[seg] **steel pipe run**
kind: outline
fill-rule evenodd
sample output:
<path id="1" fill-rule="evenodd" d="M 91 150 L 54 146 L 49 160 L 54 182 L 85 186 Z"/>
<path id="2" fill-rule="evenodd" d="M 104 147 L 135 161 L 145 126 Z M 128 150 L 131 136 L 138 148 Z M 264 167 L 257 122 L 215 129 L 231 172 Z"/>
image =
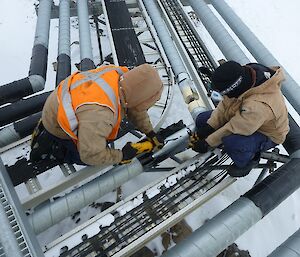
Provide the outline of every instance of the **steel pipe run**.
<path id="1" fill-rule="evenodd" d="M 228 24 L 234 32 L 251 53 L 258 62 L 267 66 L 272 66 L 281 65 L 277 60 L 271 53 L 259 40 L 247 26 L 243 22 L 228 5 L 224 0 L 210 0 L 214 7 Z M 300 87 L 290 75 L 286 70 L 285 75 L 286 78 L 283 84 L 282 90 L 285 96 L 297 112 L 300 113 Z M 199 2 L 201 1 L 195 0 L 192 2 Z"/>
<path id="2" fill-rule="evenodd" d="M 142 173 L 148 167 L 160 160 L 161 161 L 167 159 L 178 147 L 179 142 L 182 149 L 184 143 L 187 146 L 188 129 L 184 128 L 168 138 L 180 136 L 179 140 L 169 142 L 166 146 L 166 149 L 159 150 L 159 151 L 148 158 L 139 160 L 135 158 L 130 164 L 115 167 L 89 182 L 74 190 L 64 196 L 35 208 L 34 212 L 28 217 L 35 233 L 38 234 L 44 231 L 65 218 L 71 215 L 100 198 L 101 197 L 117 188 L 126 182 Z M 190 130 L 194 128 L 194 124 L 188 127 Z"/>
<path id="3" fill-rule="evenodd" d="M 88 5 L 87 0 L 77 0 L 77 8 L 79 23 L 79 30 L 80 52 L 80 56 L 81 60 L 80 65 L 80 70 L 82 71 L 86 71 L 92 69 L 96 68 L 95 67 L 93 60 L 92 47 L 91 40 L 90 25 L 89 20 Z"/>
<path id="4" fill-rule="evenodd" d="M 267 256 L 270 257 L 300 257 L 300 230 L 299 230 L 296 232 L 290 237 L 282 244 L 269 255 Z"/>
<path id="5" fill-rule="evenodd" d="M 0 131 L 0 148 L 1 148 L 17 141 L 31 134 L 41 116 L 41 112 L 38 112 L 23 119 L 19 121 L 15 122 L 10 125 L 5 127 L 1 130 Z"/>
<path id="6" fill-rule="evenodd" d="M 41 111 L 47 98 L 50 94 L 52 92 L 47 92 L 40 94 L 29 98 L 20 100 L 4 107 L 0 108 L 0 127 L 4 126 L 21 119 L 33 114 Z"/>
<path id="7" fill-rule="evenodd" d="M 193 118 L 195 119 L 199 113 L 203 112 L 207 110 L 207 106 L 205 105 L 203 100 L 196 92 L 194 83 L 191 79 L 178 52 L 170 34 L 166 26 L 164 21 L 161 16 L 160 12 L 154 0 L 140 0 L 140 5 L 145 7 L 149 16 L 151 17 L 151 21 L 153 24 L 160 40 L 163 46 L 165 52 L 170 63 L 177 80 L 179 88 L 182 94 L 185 101 L 188 106 Z"/>
<path id="8" fill-rule="evenodd" d="M 57 67 L 56 82 L 56 86 L 58 86 L 60 82 L 70 75 L 71 73 L 71 69 L 70 46 L 70 1 L 68 0 L 60 0 L 59 7 L 59 35 L 58 48 Z"/>
<path id="9" fill-rule="evenodd" d="M 36 26 L 34 46 L 33 45 L 31 61 L 29 72 L 29 76 L 25 78 L 16 81 L 0 86 L 0 105 L 7 103 L 16 101 L 21 98 L 42 90 L 43 90 L 45 85 L 47 68 L 48 50 L 49 35 L 50 25 L 50 19 L 52 0 L 40 0 L 39 5 L 37 22 Z"/>
<path id="10" fill-rule="evenodd" d="M 219 20 L 214 14 L 210 8 L 209 8 L 204 0 L 188 0 L 188 1 L 207 30 L 220 49 L 224 55 L 228 60 L 233 60 L 242 64 L 250 63 L 248 58 L 235 41 Z"/>

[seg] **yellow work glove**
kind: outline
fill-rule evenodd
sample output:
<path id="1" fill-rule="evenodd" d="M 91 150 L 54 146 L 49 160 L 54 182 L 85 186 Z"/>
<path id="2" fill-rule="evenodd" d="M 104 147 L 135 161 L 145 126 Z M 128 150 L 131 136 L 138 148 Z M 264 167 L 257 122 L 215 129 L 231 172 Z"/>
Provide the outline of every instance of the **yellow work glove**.
<path id="1" fill-rule="evenodd" d="M 152 143 L 153 147 L 153 151 L 156 151 L 160 149 L 164 146 L 164 139 L 153 131 L 151 131 L 145 135 L 148 137 L 145 139 Z"/>

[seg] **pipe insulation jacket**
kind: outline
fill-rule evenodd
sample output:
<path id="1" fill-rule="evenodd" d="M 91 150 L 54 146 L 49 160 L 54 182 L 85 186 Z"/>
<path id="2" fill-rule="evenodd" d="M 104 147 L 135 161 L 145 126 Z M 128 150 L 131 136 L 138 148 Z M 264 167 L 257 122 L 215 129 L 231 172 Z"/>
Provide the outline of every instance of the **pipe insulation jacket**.
<path id="1" fill-rule="evenodd" d="M 57 67 L 56 82 L 56 86 L 58 86 L 60 82 L 70 75 L 71 73 L 71 69 L 70 46 L 70 1 L 68 0 L 61 0 L 59 4 L 59 31 L 58 48 Z"/>
<path id="2" fill-rule="evenodd" d="M 65 218 L 75 213 L 84 207 L 90 204 L 106 194 L 107 193 L 115 189 L 132 178 L 142 173 L 143 167 L 138 160 L 134 159 L 132 163 L 125 165 L 117 166 L 82 186 L 73 190 L 73 191 L 53 201 L 36 208 L 33 214 L 28 217 L 35 233 L 38 234 L 44 231 Z"/>
<path id="3" fill-rule="evenodd" d="M 38 15 L 35 33 L 35 37 L 28 77 L 19 80 L 0 86 L 0 105 L 11 102 L 14 102 L 21 98 L 42 90 L 43 90 L 45 85 L 47 68 L 48 50 L 49 37 L 50 25 L 50 18 L 52 2 L 51 0 L 40 0 L 39 3 Z"/>
<path id="4" fill-rule="evenodd" d="M 254 34 L 243 22 L 230 7 L 224 0 L 210 0 L 216 10 L 219 12 L 222 17 L 228 24 L 233 31 L 247 48 L 258 62 L 263 64 L 267 66 L 282 66 L 278 61 L 264 45 L 260 41 Z M 282 90 L 285 96 L 297 112 L 300 113 L 300 87 L 290 75 L 286 70 L 285 75 L 286 78 L 283 84 Z"/>
<path id="5" fill-rule="evenodd" d="M 225 28 L 223 24 L 219 20 L 208 6 L 204 0 L 188 0 L 188 1 L 207 30 L 226 58 L 229 60 L 233 60 L 242 64 L 249 63 L 249 59 L 245 54 L 240 48 L 236 42 Z"/>
<path id="6" fill-rule="evenodd" d="M 91 40 L 90 25 L 89 21 L 88 4 L 87 0 L 78 0 L 77 3 L 77 8 L 79 23 L 79 32 L 80 50 L 80 54 L 81 62 L 80 67 L 81 71 L 86 71 L 95 68 L 95 66 L 93 60 L 92 47 Z"/>

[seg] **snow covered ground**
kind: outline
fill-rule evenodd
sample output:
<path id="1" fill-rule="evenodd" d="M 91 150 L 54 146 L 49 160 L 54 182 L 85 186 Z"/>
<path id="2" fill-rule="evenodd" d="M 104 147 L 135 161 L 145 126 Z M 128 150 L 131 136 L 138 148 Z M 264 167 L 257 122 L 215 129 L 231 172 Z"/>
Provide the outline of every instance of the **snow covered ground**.
<path id="1" fill-rule="evenodd" d="M 298 18 L 300 7 L 300 0 L 266 0 L 262 1 L 258 0 L 228 0 L 226 1 L 265 45 L 300 85 L 300 74 L 298 70 L 298 61 L 300 57 L 299 47 L 300 43 L 300 25 Z M 0 85 L 28 76 L 31 53 L 34 37 L 36 17 L 34 7 L 35 0 L 1 0 L 0 5 L 0 78 Z M 252 257 L 265 257 L 300 227 L 300 189 L 237 240 L 237 244 L 243 249 L 249 250 Z M 200 226 L 207 218 L 211 218 L 237 198 L 252 187 L 257 175 L 253 173 L 245 178 L 239 179 L 234 185 L 226 190 L 188 217 L 188 223 L 194 228 Z M 53 88 L 55 78 L 52 63 L 56 61 L 57 49 L 57 21 L 52 21 L 52 26 L 50 37 L 48 68 L 46 90 Z M 147 174 L 143 177 L 137 178 L 142 187 L 151 175 Z M 128 183 L 124 188 L 126 194 L 132 193 L 132 183 Z M 78 57 L 78 50 L 75 45 L 71 52 Z M 153 241 L 152 246 L 159 243 Z M 172 112 L 174 116 L 179 114 Z"/>

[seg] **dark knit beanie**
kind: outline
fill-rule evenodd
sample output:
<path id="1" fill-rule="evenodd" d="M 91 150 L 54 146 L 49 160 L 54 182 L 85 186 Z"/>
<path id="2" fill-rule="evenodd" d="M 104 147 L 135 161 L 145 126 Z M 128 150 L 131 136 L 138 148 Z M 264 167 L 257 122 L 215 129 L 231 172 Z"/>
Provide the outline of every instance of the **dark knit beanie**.
<path id="1" fill-rule="evenodd" d="M 228 61 L 221 65 L 216 69 L 212 75 L 211 82 L 212 80 L 212 86 L 214 90 L 219 92 L 222 95 L 226 95 L 231 98 L 232 97 L 237 97 L 252 87 L 253 82 L 252 79 L 251 71 L 248 67 L 242 66 L 238 63 L 233 61 Z"/>

